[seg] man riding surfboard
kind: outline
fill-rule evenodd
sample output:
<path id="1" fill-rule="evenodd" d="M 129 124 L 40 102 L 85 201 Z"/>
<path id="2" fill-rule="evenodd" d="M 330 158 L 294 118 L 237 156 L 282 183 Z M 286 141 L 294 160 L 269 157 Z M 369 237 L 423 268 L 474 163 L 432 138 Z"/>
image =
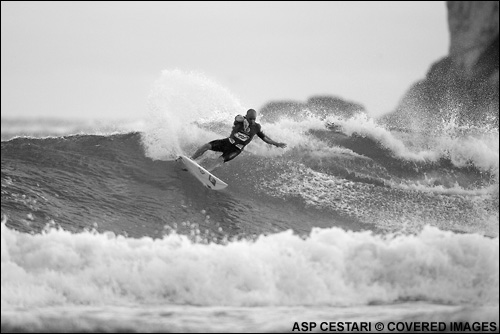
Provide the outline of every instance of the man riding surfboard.
<path id="1" fill-rule="evenodd" d="M 222 152 L 222 154 L 207 170 L 210 172 L 224 163 L 233 159 L 241 153 L 245 146 L 249 144 L 255 135 L 259 137 L 266 143 L 282 148 L 287 147 L 286 143 L 276 142 L 263 133 L 260 124 L 256 122 L 257 112 L 253 109 L 249 109 L 246 114 L 246 116 L 236 115 L 231 134 L 226 138 L 214 140 L 200 147 L 193 155 L 191 159 L 195 160 L 204 154 L 208 150 Z"/>

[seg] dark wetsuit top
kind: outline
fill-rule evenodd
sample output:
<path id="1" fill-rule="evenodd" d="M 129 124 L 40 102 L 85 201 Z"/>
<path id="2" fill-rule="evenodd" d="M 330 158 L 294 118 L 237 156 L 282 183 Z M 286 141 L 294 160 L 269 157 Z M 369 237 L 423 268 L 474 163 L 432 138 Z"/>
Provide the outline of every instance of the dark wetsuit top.
<path id="1" fill-rule="evenodd" d="M 223 152 L 223 157 L 225 162 L 229 161 L 233 159 L 242 152 L 245 146 L 249 144 L 255 135 L 259 136 L 263 140 L 265 136 L 261 129 L 261 125 L 257 123 L 248 126 L 248 127 L 245 131 L 244 126 L 244 122 L 239 122 L 235 120 L 232 131 L 229 137 L 224 139 L 215 140 L 210 142 L 212 148 L 211 149 L 215 151 Z"/>
<path id="2" fill-rule="evenodd" d="M 239 122 L 235 120 L 233 128 L 231 133 L 229 137 L 230 141 L 237 147 L 240 149 L 244 149 L 244 146 L 248 145 L 256 134 L 263 140 L 265 136 L 261 129 L 261 125 L 257 123 L 248 126 L 248 127 L 245 131 L 244 126 L 244 122 Z"/>

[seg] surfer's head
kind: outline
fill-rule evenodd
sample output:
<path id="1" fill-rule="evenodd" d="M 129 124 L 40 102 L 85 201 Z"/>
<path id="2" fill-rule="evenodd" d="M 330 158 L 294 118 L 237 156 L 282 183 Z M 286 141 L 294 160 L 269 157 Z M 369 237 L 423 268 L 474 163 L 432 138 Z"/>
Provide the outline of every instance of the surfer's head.
<path id="1" fill-rule="evenodd" d="M 249 109 L 246 114 L 246 119 L 251 123 L 255 123 L 257 116 L 257 112 L 253 109 Z"/>

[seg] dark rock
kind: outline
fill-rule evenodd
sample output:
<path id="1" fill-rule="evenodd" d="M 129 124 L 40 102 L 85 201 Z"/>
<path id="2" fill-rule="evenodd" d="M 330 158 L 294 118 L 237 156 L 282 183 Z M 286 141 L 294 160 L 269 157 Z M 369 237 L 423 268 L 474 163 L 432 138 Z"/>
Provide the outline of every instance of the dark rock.
<path id="1" fill-rule="evenodd" d="M 449 55 L 433 64 L 427 74 L 425 79 L 414 84 L 403 97 L 393 113 L 383 116 L 379 121 L 393 127 L 400 127 L 412 129 L 432 129 L 441 124 L 452 121 L 459 125 L 479 126 L 492 125 L 498 128 L 499 110 L 499 39 L 499 8 L 498 1 L 447 1 L 448 21 L 450 32 L 450 48 Z"/>

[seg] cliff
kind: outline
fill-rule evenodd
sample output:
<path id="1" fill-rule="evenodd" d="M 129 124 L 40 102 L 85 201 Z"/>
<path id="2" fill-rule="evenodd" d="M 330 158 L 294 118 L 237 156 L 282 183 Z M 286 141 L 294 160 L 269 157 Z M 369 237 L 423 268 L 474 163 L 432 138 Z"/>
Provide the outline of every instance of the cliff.
<path id="1" fill-rule="evenodd" d="M 450 44 L 448 56 L 432 64 L 424 80 L 415 83 L 403 97 L 394 112 L 381 118 L 381 122 L 394 126 L 406 128 L 424 128 L 428 129 L 443 121 L 447 122 L 453 119 L 457 124 L 477 126 L 493 125 L 498 128 L 499 96 L 499 1 L 446 1 L 450 39 Z"/>

